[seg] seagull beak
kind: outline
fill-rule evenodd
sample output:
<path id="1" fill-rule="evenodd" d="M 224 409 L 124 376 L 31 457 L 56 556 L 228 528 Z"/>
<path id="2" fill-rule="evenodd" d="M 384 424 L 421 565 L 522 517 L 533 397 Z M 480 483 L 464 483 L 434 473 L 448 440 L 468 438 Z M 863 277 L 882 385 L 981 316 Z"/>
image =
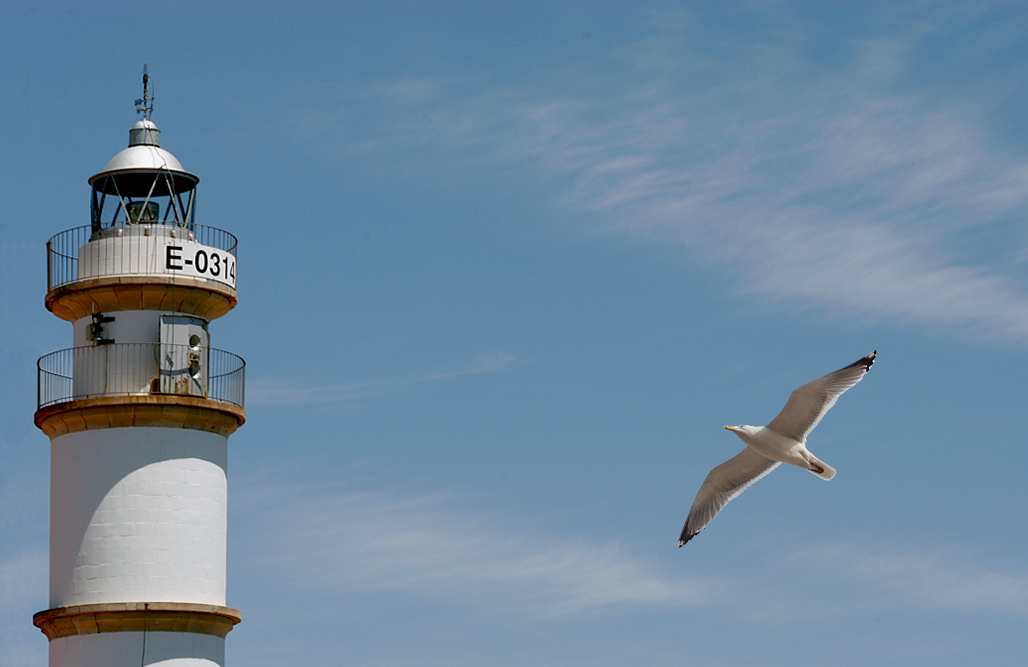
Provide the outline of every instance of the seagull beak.
<path id="1" fill-rule="evenodd" d="M 728 430 L 733 431 L 735 430 L 735 427 L 727 425 L 723 427 Z"/>

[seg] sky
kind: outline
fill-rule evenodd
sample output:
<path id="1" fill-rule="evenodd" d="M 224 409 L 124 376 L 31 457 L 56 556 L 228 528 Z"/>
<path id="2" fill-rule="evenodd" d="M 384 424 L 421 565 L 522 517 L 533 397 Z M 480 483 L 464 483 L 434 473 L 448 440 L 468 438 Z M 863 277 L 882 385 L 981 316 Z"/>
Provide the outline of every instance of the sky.
<path id="1" fill-rule="evenodd" d="M 1028 8 L 1005 2 L 605 2 L 49 3 L 6 1 L 0 23 L 0 330 L 0 667 L 45 666 L 47 645 L 30 616 L 47 607 L 49 446 L 34 424 L 36 358 L 72 344 L 71 327 L 45 310 L 47 238 L 89 222 L 89 178 L 126 145 L 147 63 L 163 145 L 199 178 L 197 221 L 238 236 L 238 307 L 211 325 L 211 344 L 247 359 L 247 423 L 229 439 L 228 601 L 244 618 L 227 638 L 227 665 L 490 666 L 1021 665 L 1028 650 L 1028 455 L 1022 375 L 1028 365 Z M 763 424 L 775 417 L 791 390 L 874 350 L 879 353 L 871 373 L 839 400 L 807 442 L 813 453 L 839 471 L 829 483 L 788 465 L 746 490 L 682 550 L 675 547 L 689 507 L 707 472 L 742 449 L 723 424 Z"/>

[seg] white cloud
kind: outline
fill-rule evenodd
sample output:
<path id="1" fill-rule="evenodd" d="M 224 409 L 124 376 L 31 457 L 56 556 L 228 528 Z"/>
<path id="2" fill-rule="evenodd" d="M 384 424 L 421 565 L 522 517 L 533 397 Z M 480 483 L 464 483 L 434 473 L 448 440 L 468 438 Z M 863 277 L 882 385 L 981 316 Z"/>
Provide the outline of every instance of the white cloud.
<path id="1" fill-rule="evenodd" d="M 661 19 L 652 38 L 612 49 L 616 67 L 568 66 L 517 84 L 498 84 L 485 77 L 400 79 L 360 92 L 361 109 L 377 118 L 334 146 L 403 163 L 399 157 L 530 169 L 566 184 L 562 206 L 588 213 L 611 229 L 693 249 L 692 257 L 729 267 L 741 291 L 806 309 L 943 328 L 985 339 L 1028 342 L 1028 293 L 1017 279 L 959 256 L 961 241 L 998 218 L 1028 205 L 1028 170 L 1022 158 L 995 150 L 974 120 L 974 99 L 941 98 L 936 91 L 895 93 L 891 82 L 915 69 L 918 29 L 853 44 L 854 58 L 830 69 L 803 56 L 796 35 L 722 46 L 677 15 Z M 1018 261 L 1018 249 L 1011 247 L 1008 264 Z M 418 121 L 432 118 L 430 131 Z"/>
<path id="2" fill-rule="evenodd" d="M 958 611 L 968 613 L 997 612 L 1028 616 L 1028 577 L 1022 572 L 1004 572 L 987 568 L 968 559 L 922 549 L 918 551 L 875 551 L 865 548 L 836 545 L 799 553 L 796 559 L 824 570 L 829 569 L 846 577 L 863 588 L 869 585 L 880 591 L 882 604 L 891 607 L 897 605 L 935 611 Z"/>
<path id="3" fill-rule="evenodd" d="M 299 385 L 295 380 L 261 379 L 250 380 L 247 384 L 247 403 L 250 407 L 286 404 L 344 402 L 353 402 L 367 399 L 417 384 L 506 371 L 528 363 L 504 352 L 497 352 L 476 357 L 460 364 L 452 369 L 434 373 L 398 378 L 352 383 L 316 385 Z"/>
<path id="4" fill-rule="evenodd" d="M 413 599 L 454 602 L 495 614 L 537 618 L 571 618 L 599 613 L 630 615 L 655 609 L 703 610 L 707 613 L 741 615 L 762 623 L 779 624 L 784 608 L 794 619 L 886 608 L 975 615 L 1028 616 L 1028 577 L 1014 567 L 1004 570 L 923 545 L 894 550 L 835 544 L 806 548 L 786 554 L 769 552 L 755 561 L 740 560 L 734 572 L 719 571 L 716 579 L 707 574 L 709 563 L 699 566 L 683 551 L 674 550 L 672 563 L 687 564 L 688 576 L 666 567 L 629 545 L 614 541 L 598 542 L 575 535 L 545 533 L 538 525 L 528 530 L 512 513 L 451 491 L 416 493 L 340 484 L 326 485 L 284 479 L 281 472 L 237 481 L 234 494 L 240 510 L 239 521 L 248 542 L 244 551 L 259 559 L 254 565 L 275 571 L 270 577 L 293 590 L 334 591 L 335 596 L 364 591 L 392 591 Z"/>
<path id="5" fill-rule="evenodd" d="M 564 617 L 614 608 L 690 607 L 712 597 L 715 587 L 711 582 L 662 574 L 655 566 L 614 542 L 600 544 L 517 529 L 501 512 L 469 511 L 454 493 L 404 494 L 393 491 L 362 491 L 301 485 L 268 486 L 262 482 L 250 495 L 243 491 L 246 512 L 264 517 L 275 532 L 265 537 L 270 546 L 248 549 L 252 553 L 262 553 L 266 563 L 282 571 L 291 585 L 312 589 L 365 590 L 396 590 L 408 595 L 449 599 L 501 613 L 511 613 L 533 617 Z"/>
<path id="6" fill-rule="evenodd" d="M 867 591 L 868 586 L 879 591 L 877 597 L 881 604 L 890 607 L 898 605 L 945 612 L 953 611 L 971 614 L 994 613 L 1028 616 L 1028 578 L 1023 571 L 1001 571 L 953 554 L 923 548 L 914 550 L 876 550 L 846 545 L 833 545 L 795 554 L 794 559 L 824 571 L 830 571 Z"/>

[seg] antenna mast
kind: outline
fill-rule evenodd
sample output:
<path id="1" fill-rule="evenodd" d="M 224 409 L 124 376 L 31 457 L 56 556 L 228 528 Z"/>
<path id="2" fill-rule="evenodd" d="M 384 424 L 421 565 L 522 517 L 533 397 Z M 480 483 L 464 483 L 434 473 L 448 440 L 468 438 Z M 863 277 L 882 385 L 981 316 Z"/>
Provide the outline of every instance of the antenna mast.
<path id="1" fill-rule="evenodd" d="M 153 110 L 153 101 L 156 96 L 149 96 L 148 90 L 149 76 L 148 78 L 147 64 L 144 64 L 143 71 L 143 98 L 135 100 L 136 111 L 143 114 L 144 119 L 148 119 Z"/>

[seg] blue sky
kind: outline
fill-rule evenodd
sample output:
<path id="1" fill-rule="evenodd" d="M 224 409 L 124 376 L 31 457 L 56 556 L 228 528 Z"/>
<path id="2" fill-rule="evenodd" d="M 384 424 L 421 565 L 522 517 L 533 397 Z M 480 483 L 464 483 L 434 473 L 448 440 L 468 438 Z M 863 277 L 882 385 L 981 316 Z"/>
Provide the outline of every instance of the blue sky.
<path id="1" fill-rule="evenodd" d="M 88 179 L 126 144 L 143 63 L 149 63 L 163 145 L 200 179 L 197 220 L 239 237 L 239 307 L 211 325 L 212 344 L 247 359 L 247 424 L 230 439 L 229 601 L 245 619 L 227 638 L 227 664 L 476 665 L 1020 665 L 1028 651 L 1028 536 L 1023 374 L 1028 370 L 1028 205 L 1028 12 L 1016 3 L 664 3 L 408 3 L 67 5 L 9 2 L 0 25 L 0 194 L 5 205 L 0 260 L 0 411 L 0 666 L 46 664 L 46 641 L 30 621 L 47 603 L 48 442 L 32 424 L 36 358 L 71 345 L 71 328 L 45 311 L 45 241 L 88 220 Z M 686 547 L 674 548 L 689 506 L 708 471 L 740 450 L 724 424 L 769 422 L 794 388 L 878 348 L 874 370 L 823 419 L 808 444 L 839 473 L 829 484 L 785 465 L 747 491 Z"/>

